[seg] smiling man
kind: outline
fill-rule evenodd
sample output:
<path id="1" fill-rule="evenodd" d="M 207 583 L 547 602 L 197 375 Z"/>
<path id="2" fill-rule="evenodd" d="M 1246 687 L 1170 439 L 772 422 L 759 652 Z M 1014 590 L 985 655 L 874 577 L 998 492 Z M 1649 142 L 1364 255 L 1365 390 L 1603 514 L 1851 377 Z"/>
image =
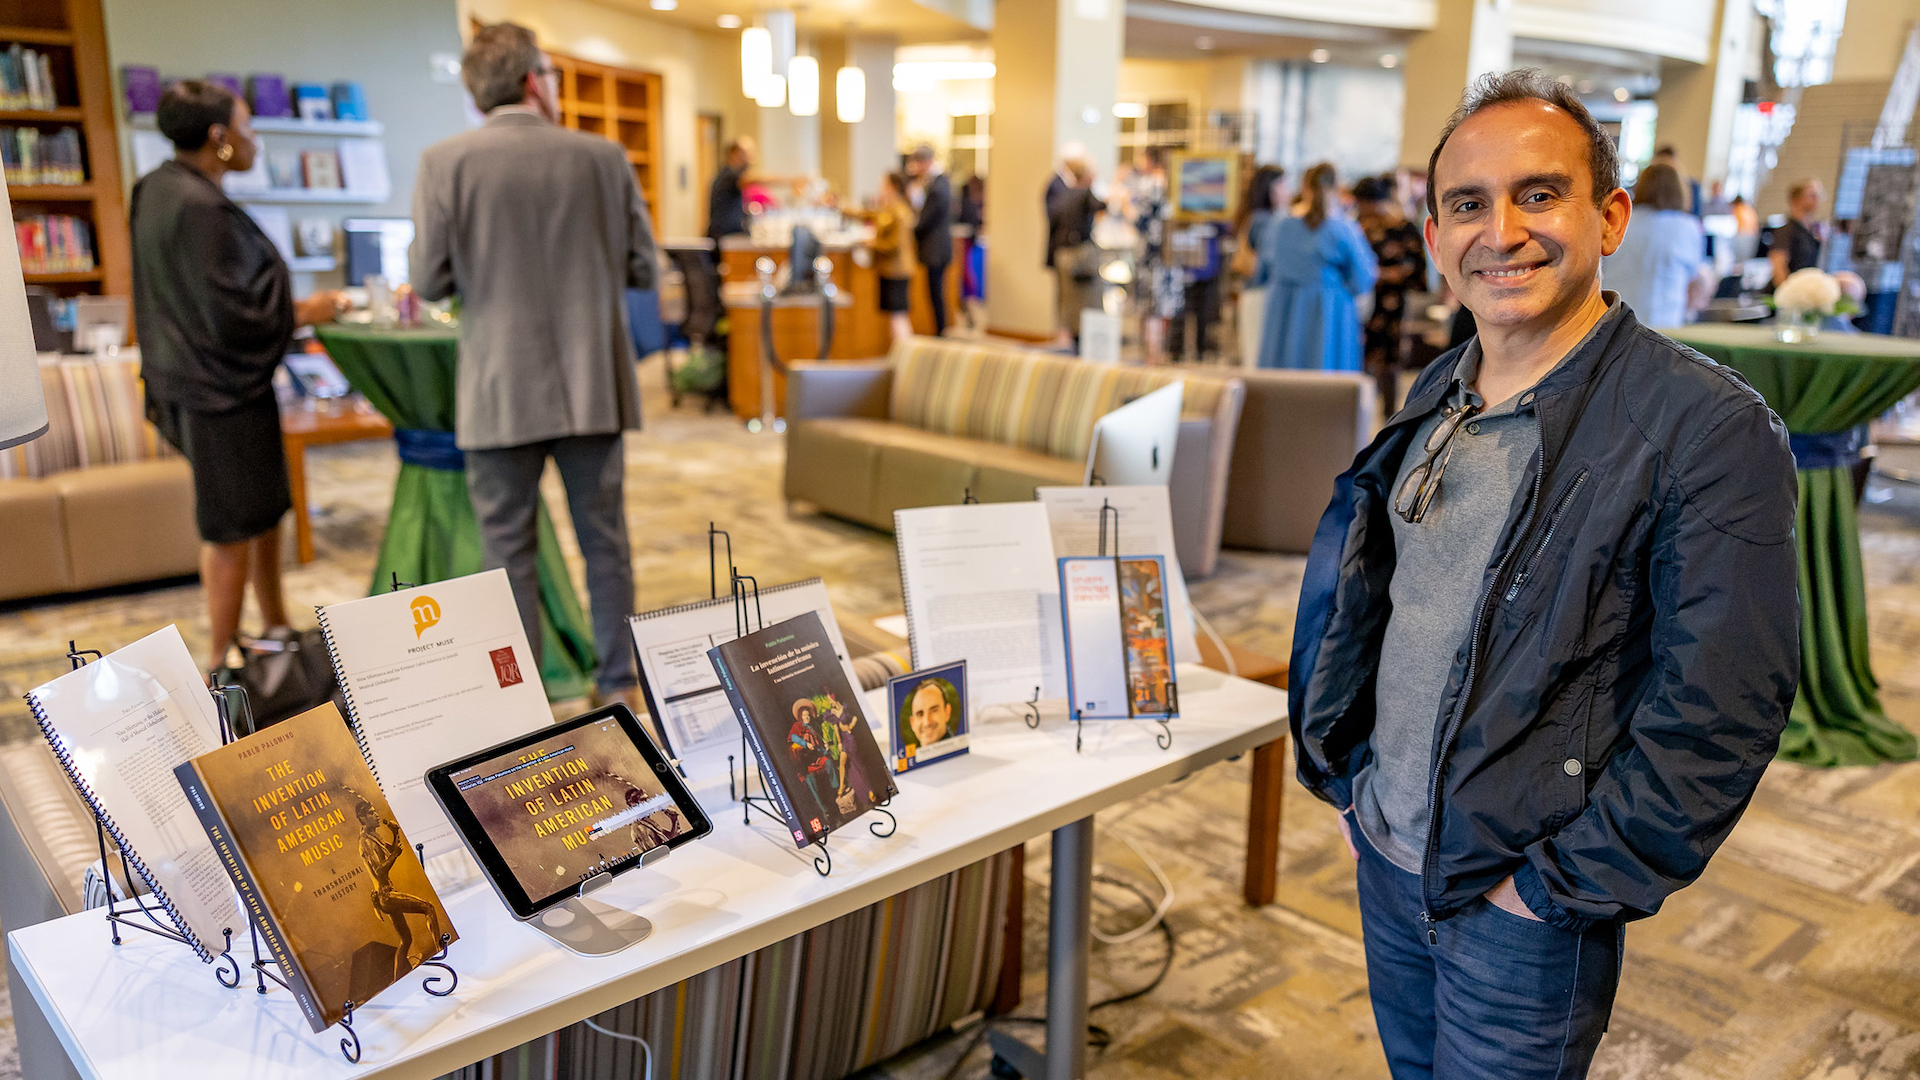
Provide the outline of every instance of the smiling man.
<path id="1" fill-rule="evenodd" d="M 1611 1012 L 1623 957 L 1624 927 L 1697 878 L 1744 809 L 1774 751 L 1799 679 L 1794 470 L 1782 424 L 1738 376 L 1643 326 L 1599 281 L 1600 258 L 1618 247 L 1632 214 L 1612 142 L 1569 89 L 1531 70 L 1485 78 L 1470 89 L 1432 153 L 1426 240 L 1448 283 L 1478 320 L 1479 336 L 1432 363 L 1407 403 L 1341 478 L 1314 540 L 1297 616 L 1290 695 L 1300 780 L 1336 807 L 1355 859 L 1372 1000 L 1383 1047 L 1395 1078 L 1584 1076 Z"/>

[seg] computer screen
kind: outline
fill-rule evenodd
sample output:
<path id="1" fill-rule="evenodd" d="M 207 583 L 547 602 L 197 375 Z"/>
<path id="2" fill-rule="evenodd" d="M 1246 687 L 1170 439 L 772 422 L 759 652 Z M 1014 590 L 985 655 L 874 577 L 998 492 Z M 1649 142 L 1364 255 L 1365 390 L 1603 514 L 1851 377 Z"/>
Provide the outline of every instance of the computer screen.
<path id="1" fill-rule="evenodd" d="M 390 286 L 408 282 L 408 249 L 414 237 L 414 222 L 404 218 L 349 218 L 342 223 L 345 253 L 345 279 L 348 286 L 361 286 L 368 275 L 378 275 L 386 279 Z"/>

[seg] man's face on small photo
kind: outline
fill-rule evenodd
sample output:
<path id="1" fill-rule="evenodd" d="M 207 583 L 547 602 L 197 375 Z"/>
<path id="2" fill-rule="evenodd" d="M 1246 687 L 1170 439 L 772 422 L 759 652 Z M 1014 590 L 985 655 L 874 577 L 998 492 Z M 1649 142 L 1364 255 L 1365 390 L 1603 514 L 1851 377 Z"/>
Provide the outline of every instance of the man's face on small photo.
<path id="1" fill-rule="evenodd" d="M 1436 162 L 1437 214 L 1426 226 L 1427 241 L 1449 285 L 1483 326 L 1521 327 L 1536 322 L 1551 323 L 1576 309 L 1593 290 L 1602 256 L 1618 248 L 1630 212 L 1625 193 L 1608 193 L 1596 204 L 1587 134 L 1570 115 L 1546 101 L 1529 100 L 1493 106 L 1471 116 L 1452 133 Z"/>
<path id="2" fill-rule="evenodd" d="M 946 736 L 951 715 L 951 709 L 941 688 L 929 680 L 920 684 L 912 698 L 909 722 L 919 745 L 924 746 L 940 740 Z"/>

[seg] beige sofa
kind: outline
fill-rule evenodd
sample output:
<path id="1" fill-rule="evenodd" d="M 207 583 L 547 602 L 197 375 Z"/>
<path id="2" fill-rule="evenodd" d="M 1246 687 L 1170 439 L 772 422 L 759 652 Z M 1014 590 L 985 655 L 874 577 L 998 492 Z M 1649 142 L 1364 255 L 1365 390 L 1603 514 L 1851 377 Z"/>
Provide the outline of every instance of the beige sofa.
<path id="1" fill-rule="evenodd" d="M 1371 376 L 1353 373 L 1253 369 L 1236 371 L 1247 387 L 1228 482 L 1222 543 L 1228 547 L 1306 555 L 1318 522 L 1331 497 L 1336 478 L 1349 467 L 1356 452 L 1370 441 L 1380 424 L 1377 393 Z"/>
<path id="2" fill-rule="evenodd" d="M 1183 417 L 1169 485 L 1180 565 L 1193 577 L 1212 573 L 1221 544 L 1230 460 L 1245 387 L 1238 378 L 1180 368 L 1095 364 L 1010 346 L 916 337 L 897 343 L 888 359 L 874 363 L 796 363 L 788 380 L 785 496 L 839 517 L 891 531 L 895 509 L 961 503 L 969 492 L 981 502 L 1031 501 L 1035 486 L 1081 484 L 1095 420 L 1128 400 L 1185 378 Z"/>
<path id="3" fill-rule="evenodd" d="M 49 358 L 40 365 L 50 424 L 47 434 L 0 454 L 0 601 L 111 586 L 196 573 L 200 552 L 191 475 L 186 462 L 167 448 L 144 418 L 136 359 Z"/>

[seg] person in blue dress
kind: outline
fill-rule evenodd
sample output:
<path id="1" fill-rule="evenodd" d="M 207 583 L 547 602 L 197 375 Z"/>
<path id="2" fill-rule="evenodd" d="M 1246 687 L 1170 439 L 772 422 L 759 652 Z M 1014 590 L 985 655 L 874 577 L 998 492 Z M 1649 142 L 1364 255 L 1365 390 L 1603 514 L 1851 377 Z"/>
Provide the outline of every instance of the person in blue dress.
<path id="1" fill-rule="evenodd" d="M 1377 274 L 1376 260 L 1364 233 L 1346 215 L 1340 203 L 1334 166 L 1323 162 L 1308 169 L 1302 181 L 1301 204 L 1294 214 L 1273 219 L 1257 245 L 1259 261 L 1251 287 L 1267 287 L 1268 293 L 1258 361 L 1260 367 L 1354 371 L 1363 369 L 1362 326 L 1355 299 L 1373 289 Z"/>

